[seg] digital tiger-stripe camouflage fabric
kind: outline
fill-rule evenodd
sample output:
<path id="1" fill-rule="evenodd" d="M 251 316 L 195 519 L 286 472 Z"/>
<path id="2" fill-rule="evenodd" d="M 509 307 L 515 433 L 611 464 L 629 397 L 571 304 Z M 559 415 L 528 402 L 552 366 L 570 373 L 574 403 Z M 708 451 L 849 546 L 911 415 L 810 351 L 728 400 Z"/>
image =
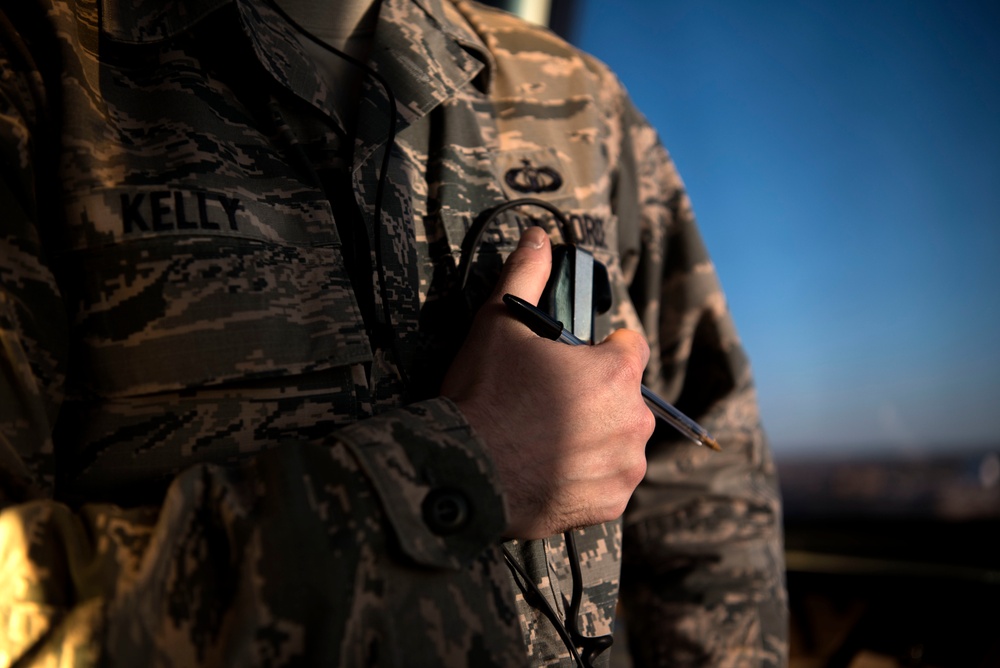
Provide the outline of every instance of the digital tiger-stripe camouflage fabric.
<path id="1" fill-rule="evenodd" d="M 598 338 L 623 325 L 646 333 L 653 351 L 645 382 L 707 427 L 724 447 L 720 454 L 697 448 L 666 428 L 648 444 L 649 470 L 622 520 L 576 532 L 585 587 L 579 625 L 588 636 L 609 633 L 622 613 L 634 661 L 643 665 L 782 666 L 787 638 L 779 496 L 747 362 L 681 182 L 665 149 L 609 70 L 543 29 L 477 4 L 439 0 L 384 0 L 368 63 L 388 84 L 395 99 L 396 135 L 389 138 L 390 99 L 373 77 L 364 78 L 352 145 L 333 91 L 294 32 L 263 0 L 21 0 L 0 12 L 0 665 L 149 666 L 466 666 L 573 665 L 549 621 L 527 601 L 500 556 L 504 506 L 491 463 L 461 413 L 435 389 L 461 338 L 452 334 L 462 303 L 455 276 L 465 234 L 484 210 L 525 195 L 544 199 L 566 212 L 570 229 L 560 229 L 538 209 L 513 211 L 489 231 L 477 266 L 497 265 L 514 247 L 525 224 L 547 224 L 555 242 L 570 238 L 609 267 L 614 307 L 595 324 Z M 562 536 L 509 545 L 559 615 L 565 615 L 572 580 Z M 353 215 L 383 265 L 374 271 L 349 270 L 337 217 Z M 444 493 L 467 502 L 471 519 L 447 532 L 429 522 L 422 507 Z M 381 201 L 376 201 L 384 152 L 391 151 Z M 348 197 L 331 189 L 332 174 L 349 184 Z"/>

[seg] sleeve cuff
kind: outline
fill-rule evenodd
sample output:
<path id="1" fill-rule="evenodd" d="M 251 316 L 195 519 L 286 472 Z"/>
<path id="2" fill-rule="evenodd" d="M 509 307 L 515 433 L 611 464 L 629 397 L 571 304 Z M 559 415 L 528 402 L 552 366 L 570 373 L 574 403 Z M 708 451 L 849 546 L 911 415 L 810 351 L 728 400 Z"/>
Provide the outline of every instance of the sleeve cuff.
<path id="1" fill-rule="evenodd" d="M 506 525 L 503 501 L 493 467 L 480 442 L 455 404 L 446 398 L 436 398 L 391 411 L 347 427 L 338 433 L 338 438 L 356 458 L 377 492 L 402 549 L 406 555 L 425 566 L 455 569 L 463 567 L 490 544 L 498 541 Z"/>

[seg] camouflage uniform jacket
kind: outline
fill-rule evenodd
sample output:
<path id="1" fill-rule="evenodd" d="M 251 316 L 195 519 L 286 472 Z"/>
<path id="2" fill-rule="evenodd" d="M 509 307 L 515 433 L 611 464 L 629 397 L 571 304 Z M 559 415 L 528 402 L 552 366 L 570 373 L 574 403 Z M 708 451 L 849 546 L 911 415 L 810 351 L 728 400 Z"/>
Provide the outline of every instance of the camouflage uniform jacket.
<path id="1" fill-rule="evenodd" d="M 455 348 L 456 268 L 467 229 L 490 206 L 528 194 L 566 211 L 570 229 L 550 229 L 590 250 L 609 268 L 615 304 L 597 323 L 598 338 L 620 325 L 645 331 L 653 349 L 646 382 L 710 429 L 725 449 L 714 454 L 663 428 L 650 441 L 648 474 L 622 521 L 577 532 L 585 589 L 579 622 L 587 635 L 608 633 L 620 607 L 639 664 L 778 665 L 784 662 L 785 622 L 779 499 L 748 368 L 680 181 L 666 152 L 607 68 L 543 30 L 478 5 L 440 0 L 385 0 L 369 61 L 393 94 L 397 124 L 391 138 L 388 92 L 370 75 L 363 83 L 350 177 L 358 218 L 382 264 L 370 279 L 378 323 L 366 329 L 356 293 L 369 277 L 347 272 L 335 212 L 324 175 L 342 135 L 331 89 L 316 73 L 294 31 L 262 0 L 17 0 L 0 12 L 0 665 L 256 666 L 303 665 L 567 665 L 570 657 L 547 619 L 527 603 L 499 554 L 504 504 L 481 443 L 454 405 L 433 391 Z M 570 576 L 561 537 L 512 547 L 552 605 L 564 616 Z M 497 263 L 514 247 L 520 226 L 548 222 L 541 211 L 519 210 L 489 230 L 481 264 Z M 435 513 L 442 501 L 466 506 L 457 516 Z"/>

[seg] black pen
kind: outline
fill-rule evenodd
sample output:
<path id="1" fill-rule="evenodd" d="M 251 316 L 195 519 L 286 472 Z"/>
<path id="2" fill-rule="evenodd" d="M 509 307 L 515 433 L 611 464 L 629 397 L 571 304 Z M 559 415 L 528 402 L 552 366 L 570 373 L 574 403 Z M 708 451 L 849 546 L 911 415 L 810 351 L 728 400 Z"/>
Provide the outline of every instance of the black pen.
<path id="1" fill-rule="evenodd" d="M 572 345 L 590 345 L 564 328 L 563 324 L 528 302 L 509 293 L 503 296 L 503 300 L 516 318 L 541 337 Z M 643 398 L 654 414 L 677 429 L 696 443 L 717 451 L 722 450 L 717 441 L 703 428 L 642 384 L 641 389 Z"/>

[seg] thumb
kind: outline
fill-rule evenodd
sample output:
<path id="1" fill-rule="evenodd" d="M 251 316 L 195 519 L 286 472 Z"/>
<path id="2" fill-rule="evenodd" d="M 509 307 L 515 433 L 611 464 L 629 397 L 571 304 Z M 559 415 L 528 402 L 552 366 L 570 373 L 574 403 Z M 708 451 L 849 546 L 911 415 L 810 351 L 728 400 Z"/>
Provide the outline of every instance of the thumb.
<path id="1" fill-rule="evenodd" d="M 520 238 L 518 246 L 505 262 L 493 295 L 492 300 L 499 302 L 505 292 L 513 294 L 534 304 L 538 303 L 550 274 L 552 265 L 551 243 L 547 234 L 542 227 L 533 226 L 525 229 Z"/>

